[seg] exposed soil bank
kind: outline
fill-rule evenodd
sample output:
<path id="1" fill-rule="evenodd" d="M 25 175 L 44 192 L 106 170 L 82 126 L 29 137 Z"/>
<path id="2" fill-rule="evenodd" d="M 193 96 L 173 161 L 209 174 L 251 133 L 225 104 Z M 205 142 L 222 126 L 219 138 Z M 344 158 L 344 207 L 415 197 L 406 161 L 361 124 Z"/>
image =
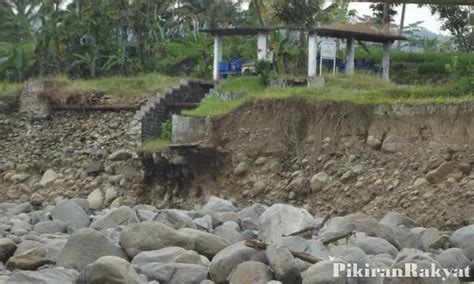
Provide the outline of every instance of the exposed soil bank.
<path id="1" fill-rule="evenodd" d="M 155 155 L 154 161 L 149 159 L 144 167 L 152 184 L 142 198 L 150 200 L 165 198 L 167 204 L 184 207 L 189 207 L 211 194 L 232 198 L 242 203 L 261 202 L 265 203 L 286 202 L 305 207 L 321 217 L 335 207 L 338 214 L 361 211 L 378 217 L 391 210 L 403 212 L 426 226 L 452 228 L 474 222 L 474 175 L 471 171 L 474 163 L 474 103 L 454 105 L 422 105 L 370 106 L 338 102 L 310 102 L 296 98 L 288 100 L 260 101 L 242 106 L 228 115 L 212 118 L 204 148 L 207 153 L 213 148 L 214 153 L 204 160 L 200 149 L 173 151 Z M 169 170 L 166 176 L 156 174 L 159 167 Z"/>

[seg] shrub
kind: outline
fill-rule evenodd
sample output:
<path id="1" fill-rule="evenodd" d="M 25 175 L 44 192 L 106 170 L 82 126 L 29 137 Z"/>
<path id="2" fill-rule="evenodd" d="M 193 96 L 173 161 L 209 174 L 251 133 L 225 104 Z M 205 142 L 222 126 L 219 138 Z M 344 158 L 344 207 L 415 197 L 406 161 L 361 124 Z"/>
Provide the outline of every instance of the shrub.
<path id="1" fill-rule="evenodd" d="M 269 80 L 272 68 L 272 66 L 270 62 L 265 60 L 260 60 L 255 63 L 255 69 L 257 74 L 260 78 L 261 82 L 265 85 L 267 85 L 268 81 Z"/>
<path id="2" fill-rule="evenodd" d="M 417 72 L 419 74 L 447 74 L 447 71 L 445 66 L 446 65 L 441 62 L 425 62 L 427 63 L 422 63 L 418 65 Z"/>
<path id="3" fill-rule="evenodd" d="M 170 139 L 171 141 L 172 129 L 172 124 L 171 120 L 167 120 L 161 124 L 161 128 L 160 139 L 169 141 Z"/>

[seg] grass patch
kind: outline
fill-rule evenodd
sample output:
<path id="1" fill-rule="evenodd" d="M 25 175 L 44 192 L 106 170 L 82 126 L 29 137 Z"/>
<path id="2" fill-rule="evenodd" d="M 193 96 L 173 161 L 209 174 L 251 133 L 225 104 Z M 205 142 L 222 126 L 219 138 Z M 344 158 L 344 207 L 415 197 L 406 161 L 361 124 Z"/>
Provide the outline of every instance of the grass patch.
<path id="1" fill-rule="evenodd" d="M 243 97 L 237 100 L 227 101 L 221 101 L 212 97 L 205 99 L 198 108 L 193 110 L 183 111 L 184 115 L 205 116 L 211 116 L 227 114 L 244 103 L 257 100 L 274 99 L 283 99 L 295 96 L 314 101 L 345 101 L 368 105 L 389 104 L 427 104 L 458 103 L 474 100 L 474 82 L 466 79 L 442 85 L 430 85 L 402 86 L 381 80 L 366 74 L 356 74 L 352 77 L 339 76 L 335 77 L 327 77 L 325 86 L 321 88 L 293 87 L 282 88 L 280 87 L 258 88 L 254 90 L 248 90 Z M 254 80 L 254 78 L 243 78 L 240 80 Z M 251 83 L 245 84 L 241 84 L 250 87 Z M 223 89 L 225 90 L 226 85 L 223 83 Z"/>
<path id="2" fill-rule="evenodd" d="M 264 90 L 265 88 L 260 79 L 256 76 L 246 77 L 248 76 L 240 76 L 238 77 L 232 77 L 224 81 L 218 86 L 218 90 L 221 90 L 234 93 L 246 93 L 260 91 Z"/>
<path id="3" fill-rule="evenodd" d="M 147 153 L 153 153 L 159 150 L 161 150 L 167 148 L 170 144 L 171 143 L 170 140 L 165 139 L 161 138 L 156 138 L 147 141 L 143 143 L 140 149 L 140 152 Z"/>
<path id="4" fill-rule="evenodd" d="M 16 83 L 12 83 L 0 82 L 0 95 L 2 95 L 12 93 L 20 92 L 22 88 L 22 84 Z"/>
<path id="5" fill-rule="evenodd" d="M 135 99 L 154 92 L 160 92 L 166 88 L 178 83 L 181 78 L 177 77 L 171 77 L 155 73 L 149 73 L 131 77 L 122 77 L 118 76 L 87 80 L 83 79 L 72 79 L 62 76 L 51 78 L 57 85 L 60 90 L 67 93 L 101 92 L 116 97 L 121 101 L 128 101 L 131 99 Z"/>
<path id="6" fill-rule="evenodd" d="M 134 102 L 153 93 L 159 92 L 169 87 L 179 83 L 181 77 L 172 77 L 163 75 L 156 73 L 148 73 L 131 77 L 122 77 L 118 76 L 93 79 L 70 79 L 64 76 L 48 77 L 43 78 L 54 82 L 56 87 L 54 96 L 60 97 L 64 95 L 71 95 L 89 93 L 104 93 L 113 97 L 114 102 L 121 104 L 126 104 Z M 18 91 L 22 88 L 23 84 L 3 83 L 0 82 L 0 94 Z"/>

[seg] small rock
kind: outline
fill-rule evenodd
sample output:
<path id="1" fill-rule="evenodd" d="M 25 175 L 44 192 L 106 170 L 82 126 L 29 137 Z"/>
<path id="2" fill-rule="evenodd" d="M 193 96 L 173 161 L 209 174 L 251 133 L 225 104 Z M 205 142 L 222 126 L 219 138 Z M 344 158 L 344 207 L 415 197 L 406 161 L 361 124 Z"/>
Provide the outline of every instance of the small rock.
<path id="1" fill-rule="evenodd" d="M 31 195 L 30 200 L 31 205 L 39 207 L 40 205 L 41 207 L 44 201 L 44 196 L 36 192 Z"/>
<path id="2" fill-rule="evenodd" d="M 103 208 L 104 200 L 104 195 L 100 189 L 96 189 L 90 193 L 87 198 L 87 200 L 89 203 L 89 208 L 90 208 L 94 210 L 102 209 Z"/>
<path id="3" fill-rule="evenodd" d="M 249 168 L 246 162 L 240 162 L 234 170 L 234 175 L 238 176 L 242 176 L 246 174 L 248 172 Z"/>
<path id="4" fill-rule="evenodd" d="M 329 177 L 327 173 L 323 172 L 319 172 L 312 177 L 310 181 L 310 185 L 311 189 L 313 192 L 321 190 L 327 183 L 329 179 Z"/>
<path id="5" fill-rule="evenodd" d="M 121 149 L 119 150 L 118 150 L 109 155 L 108 159 L 112 161 L 123 161 L 131 159 L 133 156 L 133 154 L 129 151 L 125 149 Z"/>
<path id="6" fill-rule="evenodd" d="M 440 182 L 444 180 L 448 174 L 449 175 L 454 169 L 454 162 L 444 161 L 438 168 L 431 171 L 427 173 L 426 178 L 426 180 L 432 184 L 435 184 Z"/>
<path id="7" fill-rule="evenodd" d="M 43 175 L 39 183 L 40 184 L 43 186 L 47 186 L 49 184 L 53 182 L 57 179 L 59 175 L 53 170 L 52 169 L 48 169 Z"/>

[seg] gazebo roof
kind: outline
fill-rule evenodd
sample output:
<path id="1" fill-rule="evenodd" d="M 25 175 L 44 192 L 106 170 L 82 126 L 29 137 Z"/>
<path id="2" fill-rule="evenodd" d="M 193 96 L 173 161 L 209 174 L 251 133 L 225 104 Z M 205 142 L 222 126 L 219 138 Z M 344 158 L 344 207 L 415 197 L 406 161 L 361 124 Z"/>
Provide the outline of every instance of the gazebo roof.
<path id="1" fill-rule="evenodd" d="M 383 29 L 379 28 L 366 24 L 362 24 L 341 24 L 325 25 L 311 30 L 315 32 L 320 36 L 327 37 L 343 38 L 347 38 L 352 37 L 358 40 L 364 41 L 377 42 L 392 42 L 396 40 L 406 40 L 407 38 L 403 36 L 385 31 Z"/>
<path id="2" fill-rule="evenodd" d="M 255 28 L 227 28 L 205 29 L 200 30 L 205 33 L 209 33 L 213 35 L 222 36 L 229 36 L 250 35 L 256 35 L 260 33 L 269 33 L 273 31 L 278 29 L 282 29 L 282 27 L 259 27 Z"/>

